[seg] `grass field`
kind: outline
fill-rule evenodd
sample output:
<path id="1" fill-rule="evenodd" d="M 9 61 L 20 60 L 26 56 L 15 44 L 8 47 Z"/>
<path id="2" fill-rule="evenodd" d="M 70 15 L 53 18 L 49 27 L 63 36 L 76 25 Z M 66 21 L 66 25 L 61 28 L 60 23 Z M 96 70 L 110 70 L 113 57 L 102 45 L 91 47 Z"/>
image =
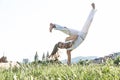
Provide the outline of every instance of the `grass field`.
<path id="1" fill-rule="evenodd" d="M 119 66 L 104 64 L 92 64 L 86 65 L 74 64 L 70 66 L 69 66 L 62 64 L 43 64 L 45 65 L 41 64 L 21 64 L 23 65 L 19 68 L 15 68 L 11 69 L 11 68 L 6 70 L 4 69 L 0 69 L 0 80 L 120 80 L 120 68 Z"/>

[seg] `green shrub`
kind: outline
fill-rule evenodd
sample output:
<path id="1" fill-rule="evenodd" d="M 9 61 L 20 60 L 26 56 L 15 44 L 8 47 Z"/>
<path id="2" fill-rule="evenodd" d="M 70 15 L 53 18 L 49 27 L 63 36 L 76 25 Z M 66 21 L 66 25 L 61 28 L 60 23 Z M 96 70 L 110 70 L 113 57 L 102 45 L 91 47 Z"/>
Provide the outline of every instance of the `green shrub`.
<path id="1" fill-rule="evenodd" d="M 114 64 L 119 65 L 120 61 L 120 56 L 118 57 L 114 60 Z"/>

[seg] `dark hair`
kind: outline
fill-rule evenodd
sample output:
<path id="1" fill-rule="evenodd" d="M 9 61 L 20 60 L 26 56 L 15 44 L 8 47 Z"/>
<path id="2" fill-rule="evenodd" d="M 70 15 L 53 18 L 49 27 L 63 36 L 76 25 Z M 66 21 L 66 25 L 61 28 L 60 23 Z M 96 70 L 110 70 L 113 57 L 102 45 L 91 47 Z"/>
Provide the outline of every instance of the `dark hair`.
<path id="1" fill-rule="evenodd" d="M 56 53 L 58 50 L 58 44 L 55 44 L 55 45 L 51 54 L 52 55 L 56 54 Z"/>
<path id="2" fill-rule="evenodd" d="M 60 48 L 59 45 L 60 44 L 63 42 L 58 42 L 57 45 L 58 48 Z"/>

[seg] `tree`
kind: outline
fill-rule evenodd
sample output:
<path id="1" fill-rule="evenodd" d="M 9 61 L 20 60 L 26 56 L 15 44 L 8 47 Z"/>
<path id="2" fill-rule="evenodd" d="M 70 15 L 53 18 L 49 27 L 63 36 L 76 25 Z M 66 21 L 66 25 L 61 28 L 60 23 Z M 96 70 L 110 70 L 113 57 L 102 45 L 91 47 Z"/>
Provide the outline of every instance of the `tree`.
<path id="1" fill-rule="evenodd" d="M 34 58 L 35 63 L 36 62 L 38 62 L 39 58 L 38 53 L 37 55 L 37 50 Z"/>
<path id="2" fill-rule="evenodd" d="M 49 58 L 49 52 L 47 52 L 46 56 L 46 60 L 50 59 Z"/>
<path id="3" fill-rule="evenodd" d="M 45 53 L 43 53 L 42 60 L 43 61 L 45 61 Z"/>

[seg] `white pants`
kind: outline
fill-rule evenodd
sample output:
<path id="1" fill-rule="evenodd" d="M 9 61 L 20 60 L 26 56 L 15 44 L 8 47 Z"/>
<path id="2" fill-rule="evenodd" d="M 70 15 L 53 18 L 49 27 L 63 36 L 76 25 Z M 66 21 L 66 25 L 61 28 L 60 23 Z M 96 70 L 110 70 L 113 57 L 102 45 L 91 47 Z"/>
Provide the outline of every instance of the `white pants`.
<path id="1" fill-rule="evenodd" d="M 96 11 L 97 10 L 92 9 L 90 12 L 88 17 L 81 31 L 79 31 L 72 29 L 62 26 L 61 26 L 57 24 L 55 24 L 56 28 L 53 29 L 58 30 L 59 30 L 65 33 L 66 34 L 71 36 L 72 35 L 79 35 L 79 36 L 73 45 L 69 50 L 76 48 L 78 46 L 80 45 L 78 44 L 81 44 L 85 38 L 87 34 L 91 23 L 93 19 L 94 15 Z M 81 39 L 80 40 L 80 38 L 81 38 Z"/>

